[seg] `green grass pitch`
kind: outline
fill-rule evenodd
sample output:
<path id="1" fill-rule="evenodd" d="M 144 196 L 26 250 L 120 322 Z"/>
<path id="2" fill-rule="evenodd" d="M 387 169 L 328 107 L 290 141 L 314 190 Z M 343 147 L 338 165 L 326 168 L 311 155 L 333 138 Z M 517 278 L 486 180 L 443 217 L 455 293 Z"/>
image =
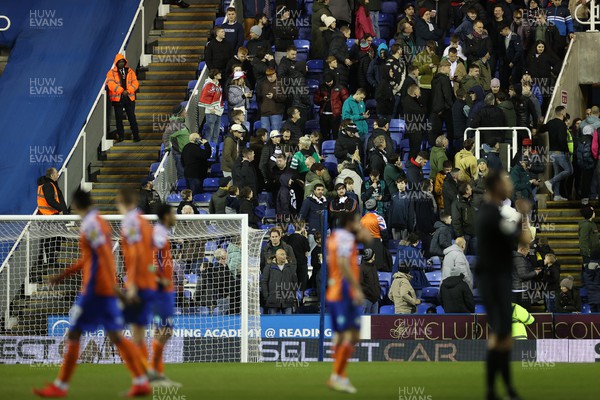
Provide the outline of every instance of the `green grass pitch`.
<path id="1" fill-rule="evenodd" d="M 438 363 L 416 362 L 407 363 L 395 362 L 350 363 L 348 370 L 349 377 L 358 390 L 358 395 L 349 395 L 333 392 L 325 386 L 331 367 L 331 363 L 302 363 L 220 364 L 212 363 L 166 365 L 166 372 L 172 379 L 183 383 L 183 388 L 170 392 L 163 388 L 155 388 L 155 394 L 146 398 L 157 400 L 229 399 L 300 400 L 316 400 L 346 398 L 373 400 L 449 400 L 484 399 L 484 363 L 476 362 Z M 593 364 L 558 364 L 543 366 L 525 366 L 520 363 L 513 363 L 513 377 L 523 400 L 585 399 L 598 399 L 600 391 L 597 386 L 598 366 Z M 91 400 L 119 399 L 121 393 L 129 389 L 130 379 L 127 371 L 123 365 L 98 365 L 84 364 L 77 367 L 71 386 L 69 398 Z M 58 371 L 57 367 L 34 367 L 26 365 L 0 365 L 0 399 L 32 399 L 31 388 L 52 381 Z"/>

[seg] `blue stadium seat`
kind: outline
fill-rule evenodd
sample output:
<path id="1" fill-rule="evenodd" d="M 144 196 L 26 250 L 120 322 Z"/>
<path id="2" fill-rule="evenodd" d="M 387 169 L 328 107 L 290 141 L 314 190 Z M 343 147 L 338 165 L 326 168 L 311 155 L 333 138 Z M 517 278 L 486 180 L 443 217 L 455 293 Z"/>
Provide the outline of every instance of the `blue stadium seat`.
<path id="1" fill-rule="evenodd" d="M 482 303 L 483 300 L 480 294 L 478 289 L 476 288 L 474 288 L 473 291 L 473 296 L 476 303 Z"/>
<path id="2" fill-rule="evenodd" d="M 391 136 L 392 140 L 394 143 L 396 149 L 399 149 L 401 146 L 401 134 L 397 133 L 392 133 Z"/>
<path id="3" fill-rule="evenodd" d="M 265 205 L 268 207 L 274 205 L 273 202 L 273 198 L 271 193 L 267 192 L 260 192 L 257 197 L 259 205 Z"/>
<path id="4" fill-rule="evenodd" d="M 220 163 L 216 163 L 211 165 L 210 174 L 210 176 L 214 178 L 218 178 L 223 177 L 223 172 L 221 168 L 221 164 Z"/>
<path id="5" fill-rule="evenodd" d="M 376 110 L 377 104 L 376 100 L 374 99 L 369 99 L 365 101 L 365 106 L 367 110 Z M 369 123 L 371 124 L 375 121 L 371 119 L 368 120 L 368 125 Z M 372 128 L 372 125 L 370 125 L 369 128 Z"/>
<path id="6" fill-rule="evenodd" d="M 319 81 L 315 79 L 307 79 L 307 81 L 306 82 L 310 93 L 312 94 L 319 89 Z"/>
<path id="7" fill-rule="evenodd" d="M 185 109 L 187 107 L 188 101 L 184 101 L 180 102 L 180 105 Z"/>
<path id="8" fill-rule="evenodd" d="M 338 174 L 337 165 L 337 159 L 335 163 L 331 162 L 326 162 L 328 161 L 322 162 L 322 165 L 327 169 L 329 173 L 332 178 L 336 178 Z M 330 157 L 332 156 L 327 156 Z"/>
<path id="9" fill-rule="evenodd" d="M 391 14 L 380 12 L 379 15 L 379 25 L 380 29 L 383 27 L 391 28 L 393 25 L 395 21 L 395 16 Z M 383 36 L 381 33 L 381 37 L 389 37 L 387 36 Z"/>
<path id="10" fill-rule="evenodd" d="M 399 149 L 402 153 L 403 154 L 408 154 L 409 150 L 410 152 L 410 147 L 409 140 L 407 139 L 402 139 L 402 140 L 400 143 Z"/>
<path id="11" fill-rule="evenodd" d="M 395 39 L 390 39 L 388 46 L 388 48 L 392 48 L 390 47 L 395 43 Z"/>
<path id="12" fill-rule="evenodd" d="M 441 305 L 438 305 L 436 308 L 436 313 L 439 314 L 445 314 L 445 311 Z"/>
<path id="13" fill-rule="evenodd" d="M 323 60 L 318 59 L 320 60 L 308 60 L 307 63 L 308 73 L 323 73 L 323 71 L 324 65 Z"/>
<path id="14" fill-rule="evenodd" d="M 478 314 L 485 314 L 486 312 L 485 307 L 481 304 L 476 304 L 475 307 L 475 313 Z"/>
<path id="15" fill-rule="evenodd" d="M 418 305 L 417 306 L 417 314 L 426 314 L 427 312 L 430 308 L 434 308 L 436 307 L 434 304 L 428 303 L 425 302 Z"/>
<path id="16" fill-rule="evenodd" d="M 390 127 L 389 129 L 390 133 L 401 133 L 405 131 L 405 121 L 401 119 L 392 119 L 390 122 Z"/>
<path id="17" fill-rule="evenodd" d="M 311 16 L 312 14 L 313 3 L 311 2 L 305 2 L 305 6 L 307 14 L 307 15 Z"/>
<path id="18" fill-rule="evenodd" d="M 426 287 L 422 289 L 421 298 L 423 300 L 427 302 L 433 303 L 437 303 L 438 301 L 439 289 L 438 287 Z"/>
<path id="19" fill-rule="evenodd" d="M 300 53 L 308 54 L 310 49 L 310 42 L 311 41 L 307 40 L 296 39 L 295 41 L 294 39 L 294 44 L 297 49 L 297 52 Z"/>
<path id="20" fill-rule="evenodd" d="M 218 246 L 216 241 L 207 241 L 205 245 L 205 252 L 214 252 L 216 249 L 217 251 Z"/>
<path id="21" fill-rule="evenodd" d="M 306 289 L 304 293 L 304 297 L 316 296 L 317 294 L 317 292 L 315 288 L 308 288 L 310 289 Z"/>
<path id="22" fill-rule="evenodd" d="M 357 39 L 355 38 L 349 38 L 351 39 L 347 39 L 346 42 L 348 49 L 350 49 L 353 45 L 357 43 Z"/>
<path id="23" fill-rule="evenodd" d="M 222 141 L 219 145 L 218 156 L 218 157 L 220 160 L 222 155 L 223 149 L 223 143 Z"/>
<path id="24" fill-rule="evenodd" d="M 383 25 L 380 24 L 380 36 L 383 37 L 390 37 L 391 35 L 391 26 Z M 391 49 L 391 44 L 390 47 Z"/>
<path id="25" fill-rule="evenodd" d="M 189 100 L 197 82 L 199 82 L 196 80 L 192 80 L 188 82 L 186 94 L 185 100 Z"/>
<path id="26" fill-rule="evenodd" d="M 204 179 L 203 184 L 204 191 L 209 192 L 214 192 L 218 190 L 219 184 L 219 179 L 215 178 L 208 178 Z"/>
<path id="27" fill-rule="evenodd" d="M 205 65 L 205 61 L 201 61 L 198 66 L 197 73 L 197 77 L 199 77 L 206 64 Z"/>
<path id="28" fill-rule="evenodd" d="M 381 4 L 382 7 L 380 12 L 382 13 L 391 14 L 398 14 L 398 3 L 395 1 L 386 1 Z"/>
<path id="29" fill-rule="evenodd" d="M 193 196 L 193 201 L 195 202 L 204 203 L 208 203 L 210 200 L 212 196 L 212 193 L 200 193 Z"/>
<path id="30" fill-rule="evenodd" d="M 187 188 L 187 183 L 185 179 L 186 178 L 182 178 L 177 180 L 177 190 L 179 191 L 183 190 Z"/>
<path id="31" fill-rule="evenodd" d="M 182 197 L 180 194 L 176 193 L 172 193 L 167 196 L 167 203 L 179 203 L 182 201 Z"/>
<path id="32" fill-rule="evenodd" d="M 219 26 L 223 25 L 224 21 L 225 21 L 225 17 L 219 17 L 215 19 L 215 26 Z"/>
<path id="33" fill-rule="evenodd" d="M 384 315 L 394 315 L 395 313 L 395 309 L 393 305 L 387 305 L 385 306 L 381 306 L 379 310 L 379 314 Z"/>
<path id="34" fill-rule="evenodd" d="M 432 286 L 439 286 L 441 282 L 441 271 L 431 271 L 433 272 L 428 272 L 427 271 L 426 276 L 428 280 Z"/>
<path id="35" fill-rule="evenodd" d="M 388 286 L 391 286 L 392 282 L 392 273 L 386 272 L 378 272 L 378 274 L 380 285 L 382 282 L 386 282 Z"/>
<path id="36" fill-rule="evenodd" d="M 332 154 L 328 154 L 325 158 L 324 162 L 333 163 L 337 165 L 338 163 L 337 158 L 333 155 Z"/>
<path id="37" fill-rule="evenodd" d="M 583 304 L 582 309 L 582 314 L 589 314 L 591 313 L 591 309 L 589 304 Z"/>
<path id="38" fill-rule="evenodd" d="M 334 154 L 335 142 L 337 141 L 333 140 L 327 140 L 322 143 L 322 154 L 323 156 L 332 155 Z"/>
<path id="39" fill-rule="evenodd" d="M 321 130 L 320 129 L 320 121 L 318 120 L 308 120 L 310 121 L 306 121 L 305 126 L 305 130 L 304 128 L 305 133 L 309 134 L 316 130 L 317 131 Z"/>
<path id="40" fill-rule="evenodd" d="M 209 211 L 205 209 L 201 208 L 199 210 L 198 208 L 199 215 L 205 215 L 209 214 Z"/>
<path id="41" fill-rule="evenodd" d="M 377 48 L 382 44 L 387 44 L 385 39 L 381 38 L 380 39 L 374 38 L 373 41 L 373 45 Z"/>
<path id="42" fill-rule="evenodd" d="M 152 163 L 150 167 L 150 175 L 154 175 L 158 169 L 160 162 L 154 162 L 156 163 Z"/>
<path id="43" fill-rule="evenodd" d="M 473 255 L 466 255 L 466 258 L 470 266 L 470 268 L 474 268 L 475 264 L 477 260 L 477 257 Z"/>
<path id="44" fill-rule="evenodd" d="M 164 156 L 165 152 L 165 147 L 164 143 L 161 143 L 160 155 L 159 159 L 160 157 L 161 161 Z"/>
<path id="45" fill-rule="evenodd" d="M 266 208 L 265 211 L 264 218 L 271 219 L 275 219 L 277 214 L 276 213 L 276 209 L 272 208 Z"/>
<path id="46" fill-rule="evenodd" d="M 433 270 L 441 270 L 441 261 L 439 257 L 435 256 L 430 259 L 431 263 L 431 266 Z"/>
<path id="47" fill-rule="evenodd" d="M 253 127 L 253 132 L 255 132 L 262 127 L 261 122 L 262 121 L 258 120 L 254 122 Z"/>

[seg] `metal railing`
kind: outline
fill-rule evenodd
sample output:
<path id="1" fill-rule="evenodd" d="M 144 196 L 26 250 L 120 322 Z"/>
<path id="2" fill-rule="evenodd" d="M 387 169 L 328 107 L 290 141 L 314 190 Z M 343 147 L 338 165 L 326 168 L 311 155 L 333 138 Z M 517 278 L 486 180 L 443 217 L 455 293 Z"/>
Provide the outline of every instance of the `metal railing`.
<path id="1" fill-rule="evenodd" d="M 4 19 L 5 20 L 7 25 L 4 27 L 0 28 L 0 32 L 5 31 L 6 31 L 10 28 L 11 24 L 11 22 L 8 16 L 0 15 L 0 19 Z"/>
<path id="2" fill-rule="evenodd" d="M 590 0 L 587 5 L 590 15 L 588 21 L 581 21 L 577 15 L 579 11 L 583 7 L 587 7 L 583 3 L 576 6 L 573 14 L 573 18 L 579 23 L 583 25 L 588 25 L 591 27 L 587 31 L 589 32 L 598 31 L 597 26 L 600 26 L 600 4 L 596 4 L 596 0 Z"/>
<path id="3" fill-rule="evenodd" d="M 564 76 L 564 72 L 568 63 L 573 47 L 575 41 L 571 40 L 568 46 L 567 51 L 563 60 L 560 71 L 555 83 L 550 100 L 548 108 L 546 111 L 546 115 L 544 119 L 544 124 L 548 122 L 553 116 L 554 108 L 553 104 L 555 104 L 556 98 L 562 94 L 557 89 L 562 82 Z"/>
<path id="4" fill-rule="evenodd" d="M 475 155 L 476 159 L 480 159 L 481 143 L 481 131 L 503 131 L 512 132 L 511 142 L 508 147 L 509 153 L 509 162 L 507 166 L 507 170 L 510 171 L 510 160 L 516 156 L 518 148 L 518 131 L 525 131 L 530 139 L 532 138 L 532 134 L 530 129 L 525 127 L 482 127 L 478 128 L 469 128 L 465 129 L 464 134 L 464 140 L 466 140 L 468 136 L 469 132 L 474 132 L 475 144 L 474 146 L 475 150 Z"/>

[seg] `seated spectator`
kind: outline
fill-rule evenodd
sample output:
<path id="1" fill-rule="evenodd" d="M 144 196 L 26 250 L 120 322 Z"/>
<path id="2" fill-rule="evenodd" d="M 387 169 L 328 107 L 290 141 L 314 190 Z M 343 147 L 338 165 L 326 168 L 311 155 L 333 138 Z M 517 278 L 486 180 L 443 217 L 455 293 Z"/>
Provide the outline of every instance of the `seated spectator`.
<path id="1" fill-rule="evenodd" d="M 194 210 L 191 205 L 186 205 L 182 208 L 181 213 L 183 215 L 192 215 L 194 214 Z"/>
<path id="2" fill-rule="evenodd" d="M 452 220 L 452 216 L 448 213 L 443 212 L 440 216 L 440 220 L 434 223 L 435 231 L 432 238 L 430 245 L 430 254 L 440 257 L 442 259 L 445 254 L 445 249 L 449 248 L 452 244 L 454 236 L 454 232 L 451 225 Z"/>
<path id="3" fill-rule="evenodd" d="M 446 152 L 449 144 L 449 140 L 447 139 L 445 135 L 439 135 L 435 141 L 435 146 L 431 150 L 429 159 L 430 163 L 430 173 L 429 175 L 430 179 L 436 179 L 437 174 L 443 169 L 443 164 L 448 158 Z"/>
<path id="4" fill-rule="evenodd" d="M 465 252 L 467 243 L 463 238 L 457 238 L 454 244 L 444 249 L 444 255 L 442 269 L 442 280 L 444 280 L 448 277 L 455 276 L 464 276 L 462 277 L 472 291 L 473 288 L 473 280 L 469 264 L 465 256 Z"/>
<path id="5" fill-rule="evenodd" d="M 276 251 L 279 249 L 285 250 L 286 254 L 289 254 L 288 261 L 292 266 L 296 267 L 297 263 L 294 252 L 292 247 L 283 240 L 281 231 L 276 227 L 269 229 L 269 240 L 265 244 L 261 250 L 260 261 L 261 270 L 270 263 L 274 259 Z"/>
<path id="6" fill-rule="evenodd" d="M 360 163 L 363 152 L 363 145 L 357 128 L 351 120 L 343 120 L 340 129 L 340 134 L 336 141 L 334 149 L 334 154 L 340 164 L 346 160 L 352 162 Z"/>
<path id="7" fill-rule="evenodd" d="M 414 290 L 411 284 L 412 276 L 408 274 L 400 272 L 396 272 L 393 276 L 393 281 L 388 296 L 390 300 L 394 303 L 395 314 L 412 314 L 416 313 L 417 305 L 421 304 L 421 300 L 418 299 Z"/>
<path id="8" fill-rule="evenodd" d="M 410 198 L 407 189 L 407 181 L 406 177 L 399 177 L 395 182 L 396 192 L 392 196 L 390 205 L 388 209 L 388 217 L 389 225 L 392 229 L 393 240 L 406 240 L 408 236 L 408 231 L 410 224 Z"/>
<path id="9" fill-rule="evenodd" d="M 452 162 L 449 160 L 445 160 L 442 164 L 442 168 L 434 177 L 434 191 L 435 199 L 439 209 L 441 210 L 445 208 L 444 198 L 443 191 L 443 186 L 447 176 L 451 173 L 452 169 Z M 432 176 L 431 172 L 429 176 Z"/>
<path id="10" fill-rule="evenodd" d="M 385 247 L 382 241 L 388 239 L 387 225 L 385 219 L 376 211 L 377 203 L 374 199 L 370 199 L 365 202 L 365 207 L 367 211 L 361 219 L 361 226 L 369 232 L 372 238 L 370 242 L 365 244 L 365 248 L 369 248 L 373 250 L 376 256 L 375 262 L 378 270 L 384 272 L 391 272 L 393 262 L 391 256 Z"/>
<path id="11" fill-rule="evenodd" d="M 443 184 L 442 190 L 442 194 L 444 207 L 444 211 L 451 214 L 452 210 L 452 206 L 458 199 L 459 194 L 458 190 L 460 171 L 458 168 L 453 168 L 449 174 L 447 174 Z"/>
<path id="12" fill-rule="evenodd" d="M 569 275 L 561 281 L 560 286 L 560 291 L 556 297 L 555 308 L 555 312 L 560 313 L 580 313 L 582 310 L 582 304 L 578 289 L 574 288 L 573 287 L 574 278 Z"/>
<path id="13" fill-rule="evenodd" d="M 185 145 L 182 151 L 182 164 L 184 168 L 184 176 L 186 180 L 187 187 L 192 190 L 193 194 L 197 194 L 203 192 L 203 180 L 208 176 L 209 158 L 211 157 L 212 151 L 210 144 L 206 139 L 201 139 L 197 133 L 192 133 L 189 137 L 189 143 Z"/>
<path id="14" fill-rule="evenodd" d="M 477 160 L 472 152 L 475 142 L 473 139 L 469 138 L 464 141 L 463 145 L 463 149 L 458 152 L 455 156 L 454 163 L 456 169 L 457 167 L 460 171 L 459 178 L 460 181 L 469 182 L 476 177 L 477 173 Z"/>
<path id="15" fill-rule="evenodd" d="M 318 164 L 320 161 L 319 155 L 315 152 L 311 152 L 312 144 L 309 137 L 302 136 L 299 141 L 299 149 L 292 158 L 290 165 L 290 169 L 297 172 L 302 178 L 310 171 L 306 164 L 306 158 L 312 156 Z"/>
<path id="16" fill-rule="evenodd" d="M 143 214 L 156 214 L 158 210 L 162 204 L 160 197 L 157 191 L 153 189 L 153 177 L 146 177 L 142 179 L 142 180 L 138 198 L 139 202 L 138 208 L 142 211 Z"/>
<path id="17" fill-rule="evenodd" d="M 417 191 L 422 189 L 422 185 L 425 180 L 423 172 L 423 168 L 427 163 L 429 159 L 429 154 L 425 151 L 420 151 L 415 159 L 411 157 L 407 166 L 406 167 L 406 172 L 408 183 L 409 190 Z"/>
<path id="18" fill-rule="evenodd" d="M 457 238 L 464 238 L 467 243 L 467 254 L 475 254 L 475 239 L 474 235 L 475 231 L 475 215 L 476 211 L 472 204 L 472 189 L 470 183 L 462 182 L 458 188 L 458 199 L 453 203 L 451 212 L 452 216 L 452 225 Z"/>
<path id="19" fill-rule="evenodd" d="M 380 287 L 377 269 L 375 262 L 376 258 L 375 252 L 371 249 L 365 249 L 364 253 L 361 260 L 360 269 L 360 282 L 363 293 L 365 297 L 365 300 L 362 306 L 362 314 L 366 315 L 377 314 L 379 313 L 379 306 L 378 302 L 380 295 Z"/>
<path id="20" fill-rule="evenodd" d="M 196 206 L 193 201 L 193 194 L 191 190 L 189 189 L 185 189 L 181 191 L 182 200 L 179 204 L 177 208 L 177 214 L 183 214 L 183 208 L 186 206 L 190 206 L 193 210 L 192 214 L 199 214 L 199 212 Z"/>
<path id="21" fill-rule="evenodd" d="M 255 210 L 256 206 L 258 205 L 253 192 L 251 188 L 245 185 L 239 192 L 238 201 L 239 199 L 239 214 L 248 214 L 248 223 L 251 228 L 258 229 L 258 225 L 260 221 L 259 217 L 256 215 Z"/>
<path id="22" fill-rule="evenodd" d="M 326 168 L 320 163 L 313 163 L 310 168 L 310 171 L 306 174 L 305 179 L 304 194 L 304 198 L 308 197 L 313 191 L 313 187 L 318 183 L 325 185 L 325 190 L 326 196 L 329 192 L 329 188 L 332 187 L 331 183 L 331 178 Z M 309 157 L 311 160 L 312 162 L 312 157 Z"/>
<path id="23" fill-rule="evenodd" d="M 225 212 L 227 214 L 235 214 L 239 213 L 239 193 L 240 191 L 238 187 L 231 185 L 228 190 L 228 195 L 226 199 L 226 203 Z"/>
<path id="24" fill-rule="evenodd" d="M 475 313 L 475 303 L 472 291 L 462 274 L 447 277 L 441 282 L 440 289 L 440 301 L 445 313 Z"/>
<path id="25" fill-rule="evenodd" d="M 518 304 L 512 302 L 512 336 L 514 340 L 528 340 L 527 331 L 524 325 L 529 325 L 533 323 L 535 319 L 527 310 Z"/>
<path id="26" fill-rule="evenodd" d="M 592 254 L 590 262 L 584 265 L 583 276 L 583 282 L 588 294 L 588 302 L 590 306 L 590 312 L 595 313 L 600 312 L 600 250 L 595 250 Z M 556 271 L 556 267 L 551 270 Z M 554 267 L 555 262 L 551 267 Z M 560 279 L 560 274 L 557 278 Z M 549 254 L 545 257 L 551 256 Z M 556 293 L 558 293 L 557 289 Z"/>
<path id="27" fill-rule="evenodd" d="M 261 273 L 261 295 L 264 299 L 268 314 L 293 314 L 293 309 L 296 305 L 296 292 L 298 288 L 298 284 L 296 272 L 296 268 L 289 263 L 287 254 L 284 249 L 278 249 L 275 254 L 275 260 L 270 260 Z"/>
<path id="28" fill-rule="evenodd" d="M 219 178 L 219 187 L 217 191 L 211 196 L 209 203 L 209 214 L 226 214 L 226 202 L 228 195 L 228 189 L 232 186 L 232 182 L 231 178 L 227 177 Z"/>

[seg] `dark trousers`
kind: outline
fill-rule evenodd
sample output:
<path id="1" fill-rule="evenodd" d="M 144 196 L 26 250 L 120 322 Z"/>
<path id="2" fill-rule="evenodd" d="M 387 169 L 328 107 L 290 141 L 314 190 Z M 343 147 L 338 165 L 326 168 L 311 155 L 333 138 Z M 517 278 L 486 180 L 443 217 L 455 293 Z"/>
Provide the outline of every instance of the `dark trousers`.
<path id="1" fill-rule="evenodd" d="M 121 102 L 112 102 L 115 114 L 116 125 L 117 131 L 117 135 L 120 139 L 124 139 L 124 130 L 123 121 L 126 114 L 128 120 L 131 128 L 134 140 L 139 139 L 139 131 L 137 122 L 135 114 L 135 101 L 131 101 L 128 96 L 122 94 Z"/>
<path id="2" fill-rule="evenodd" d="M 417 155 L 420 151 L 423 138 L 423 135 L 419 132 L 410 132 L 412 133 L 408 133 L 408 137 L 410 150 L 409 157 L 416 157 Z"/>
<path id="3" fill-rule="evenodd" d="M 592 178 L 595 170 L 595 168 L 587 170 L 585 169 L 580 169 L 581 177 L 581 198 L 589 198 L 591 187 Z M 569 196 L 569 193 L 565 194 Z"/>
<path id="4" fill-rule="evenodd" d="M 303 297 L 304 293 L 308 286 L 308 268 L 307 264 L 298 264 L 297 266 L 297 270 L 296 272 L 300 291 L 301 291 Z"/>
<path id="5" fill-rule="evenodd" d="M 432 112 L 430 115 L 431 131 L 429 135 L 429 144 L 434 147 L 435 141 L 437 137 L 443 134 L 443 123 L 445 123 L 448 141 L 452 144 L 453 142 L 453 138 L 454 130 L 452 118 L 452 111 L 448 109 L 439 114 Z"/>
<path id="6" fill-rule="evenodd" d="M 333 140 L 337 139 L 338 134 L 341 121 L 341 116 L 335 117 L 330 114 L 320 114 L 320 128 L 323 141 L 324 140 Z"/>
<path id="7" fill-rule="evenodd" d="M 195 178 L 189 178 L 185 177 L 187 186 L 188 189 L 192 190 L 193 194 L 197 194 L 202 193 L 203 187 L 203 183 L 201 179 Z"/>

